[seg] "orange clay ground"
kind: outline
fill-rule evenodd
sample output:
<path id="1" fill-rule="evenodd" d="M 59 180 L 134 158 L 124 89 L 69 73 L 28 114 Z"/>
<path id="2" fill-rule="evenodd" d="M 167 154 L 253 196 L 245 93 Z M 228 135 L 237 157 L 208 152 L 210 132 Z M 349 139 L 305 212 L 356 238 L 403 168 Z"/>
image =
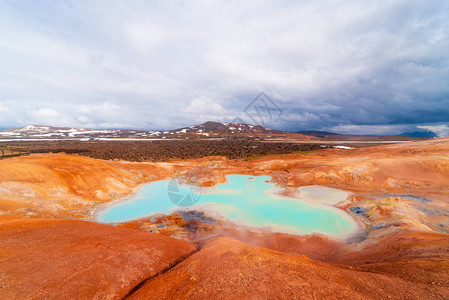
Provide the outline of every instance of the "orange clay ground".
<path id="1" fill-rule="evenodd" d="M 248 160 L 229 160 L 219 157 L 164 163 L 138 163 L 103 161 L 74 155 L 58 154 L 43 154 L 0 160 L 0 286 L 0 295 L 8 299 L 43 298 L 119 298 L 126 297 L 147 299 L 160 298 L 350 298 L 395 299 L 420 298 L 449 299 L 449 138 L 350 150 L 327 149 L 309 153 L 269 156 Z M 225 174 L 235 174 L 272 175 L 274 181 L 285 188 L 285 194 L 296 196 L 297 187 L 315 184 L 338 188 L 352 192 L 352 196 L 337 206 L 353 216 L 360 225 L 359 235 L 342 242 L 323 236 L 295 236 L 236 226 L 224 221 L 213 226 L 197 225 L 195 233 L 188 231 L 184 220 L 178 215 L 160 217 L 156 220 L 145 219 L 116 226 L 104 225 L 86 221 L 93 220 L 94 211 L 106 203 L 129 195 L 142 183 L 180 175 L 193 184 L 209 186 L 225 181 Z M 163 222 L 170 225 L 160 229 L 152 223 Z M 354 206 L 363 209 L 363 214 L 353 213 Z"/>

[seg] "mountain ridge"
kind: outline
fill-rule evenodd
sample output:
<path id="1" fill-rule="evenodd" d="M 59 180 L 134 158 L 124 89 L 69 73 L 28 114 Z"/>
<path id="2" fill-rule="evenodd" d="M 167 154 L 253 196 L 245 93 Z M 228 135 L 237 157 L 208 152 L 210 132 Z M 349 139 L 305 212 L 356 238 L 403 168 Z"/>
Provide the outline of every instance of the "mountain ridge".
<path id="1" fill-rule="evenodd" d="M 184 127 L 172 130 L 142 130 L 120 129 L 95 129 L 89 128 L 59 127 L 43 125 L 28 125 L 23 127 L 8 129 L 0 131 L 0 139 L 91 139 L 115 138 L 132 139 L 147 139 L 200 138 L 241 137 L 264 138 L 277 138 L 314 139 L 316 138 L 295 133 L 267 128 L 260 125 L 255 125 L 239 123 L 227 123 L 208 121 L 201 124 Z"/>
<path id="2" fill-rule="evenodd" d="M 343 134 L 331 132 L 314 130 L 310 130 L 308 131 L 297 131 L 296 133 L 307 135 L 326 140 L 362 140 L 360 141 L 367 140 L 373 141 L 378 140 L 395 140 L 399 141 L 404 140 L 421 140 L 431 138 L 434 136 L 428 136 L 408 135 L 405 133 L 394 135 L 365 135 L 347 134 Z"/>

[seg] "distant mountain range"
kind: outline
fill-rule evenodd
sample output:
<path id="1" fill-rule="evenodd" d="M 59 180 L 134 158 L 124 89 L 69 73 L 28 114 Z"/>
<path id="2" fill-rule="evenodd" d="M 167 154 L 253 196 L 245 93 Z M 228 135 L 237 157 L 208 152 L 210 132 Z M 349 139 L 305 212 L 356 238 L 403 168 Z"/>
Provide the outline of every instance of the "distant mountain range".
<path id="1" fill-rule="evenodd" d="M 412 132 L 405 132 L 400 134 L 402 135 L 412 137 L 429 138 L 436 138 L 437 136 L 434 132 L 430 131 L 416 131 Z"/>
<path id="2" fill-rule="evenodd" d="M 131 130 L 100 130 L 84 128 L 57 127 L 37 125 L 30 125 L 21 128 L 9 129 L 0 131 L 0 139 L 59 139 L 102 138 L 140 137 L 146 137 L 151 136 L 154 132 Z"/>
<path id="3" fill-rule="evenodd" d="M 314 139 L 331 140 L 377 141 L 378 140 L 390 141 L 417 140 L 436 137 L 433 132 L 421 131 L 406 133 L 399 135 L 386 136 L 372 135 L 361 135 L 341 134 L 323 131 L 306 131 L 290 132 L 277 130 L 258 125 L 245 124 L 239 123 L 225 123 L 209 121 L 198 125 L 194 125 L 173 130 L 159 131 L 110 129 L 103 130 L 84 128 L 57 127 L 38 125 L 31 125 L 20 128 L 0 130 L 0 140 L 35 139 L 43 140 L 48 139 L 67 139 L 84 140 L 107 139 L 184 139 L 236 137 L 249 137 L 265 139 L 285 139 L 308 140 Z"/>
<path id="4" fill-rule="evenodd" d="M 273 138 L 290 138 L 307 140 L 316 138 L 296 133 L 270 129 L 259 125 L 255 125 L 235 123 L 222 123 L 209 121 L 202 124 L 185 127 L 173 130 L 161 131 L 128 130 L 114 129 L 96 130 L 98 129 L 80 128 L 58 127 L 35 125 L 31 125 L 20 128 L 10 129 L 0 131 L 0 140 L 9 139 L 70 139 L 87 140 L 119 138 L 146 139 L 203 138 L 238 137 Z"/>
<path id="5" fill-rule="evenodd" d="M 403 133 L 399 135 L 388 135 L 390 136 L 382 135 L 362 135 L 342 134 L 324 131 L 299 131 L 295 133 L 297 133 L 305 135 L 314 137 L 325 140 L 354 140 L 363 141 L 367 140 L 372 141 L 380 140 L 387 141 L 418 140 L 425 138 L 432 138 L 437 136 L 432 132 L 423 132 Z"/>

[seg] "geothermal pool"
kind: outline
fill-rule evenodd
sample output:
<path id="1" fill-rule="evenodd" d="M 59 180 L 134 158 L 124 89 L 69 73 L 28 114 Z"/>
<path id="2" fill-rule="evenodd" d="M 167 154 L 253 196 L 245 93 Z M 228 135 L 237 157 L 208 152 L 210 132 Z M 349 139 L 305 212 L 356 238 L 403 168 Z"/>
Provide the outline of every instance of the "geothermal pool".
<path id="1" fill-rule="evenodd" d="M 300 198 L 293 198 L 281 196 L 275 193 L 280 190 L 271 182 L 271 176 L 227 175 L 227 182 L 211 188 L 199 188 L 186 185 L 178 185 L 176 180 L 166 180 L 149 183 L 138 190 L 136 194 L 104 209 L 98 214 L 98 221 L 104 223 L 119 223 L 159 213 L 168 214 L 181 209 L 188 204 L 192 204 L 190 209 L 209 211 L 220 215 L 238 224 L 248 226 L 268 228 L 272 231 L 303 235 L 315 233 L 319 233 L 341 238 L 348 236 L 357 230 L 357 224 L 351 216 L 342 210 L 330 206 L 346 199 L 350 193 L 340 190 L 319 186 L 308 186 L 299 188 Z"/>

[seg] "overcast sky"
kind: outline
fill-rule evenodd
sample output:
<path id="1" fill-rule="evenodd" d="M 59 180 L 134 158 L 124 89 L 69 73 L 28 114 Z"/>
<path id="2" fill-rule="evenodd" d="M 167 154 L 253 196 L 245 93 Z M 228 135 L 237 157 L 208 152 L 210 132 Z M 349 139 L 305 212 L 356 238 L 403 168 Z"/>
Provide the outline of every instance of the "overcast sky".
<path id="1" fill-rule="evenodd" d="M 275 114 L 263 124 L 276 129 L 296 130 L 317 129 L 348 133 L 391 134 L 418 129 L 430 129 L 441 136 L 449 134 L 449 1 L 394 1 L 136 1 L 126 0 L 30 1 L 0 0 L 0 128 L 18 127 L 30 124 L 105 128 L 170 129 L 208 121 L 231 121 L 237 117 L 245 122 L 252 123 L 243 110 L 261 91 L 265 92 L 282 111 L 282 115 Z"/>

